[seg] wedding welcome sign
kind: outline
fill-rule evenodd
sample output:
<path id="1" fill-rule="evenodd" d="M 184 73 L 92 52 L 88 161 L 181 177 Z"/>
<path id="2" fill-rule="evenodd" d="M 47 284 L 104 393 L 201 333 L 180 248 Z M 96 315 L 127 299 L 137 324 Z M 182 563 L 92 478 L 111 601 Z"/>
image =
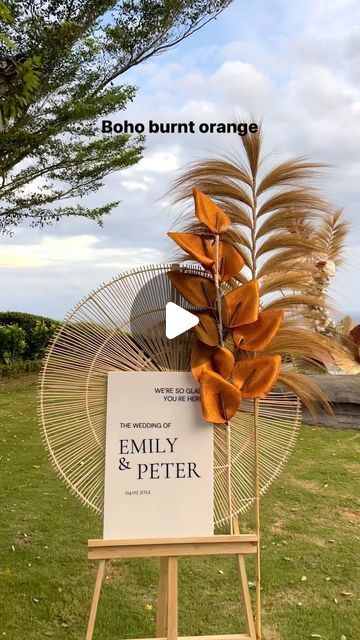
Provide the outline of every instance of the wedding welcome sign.
<path id="1" fill-rule="evenodd" d="M 108 377 L 105 468 L 104 521 L 104 539 L 184 537 L 212 535 L 213 531 L 213 428 L 201 417 L 199 390 L 191 373 L 183 372 L 109 372 Z"/>

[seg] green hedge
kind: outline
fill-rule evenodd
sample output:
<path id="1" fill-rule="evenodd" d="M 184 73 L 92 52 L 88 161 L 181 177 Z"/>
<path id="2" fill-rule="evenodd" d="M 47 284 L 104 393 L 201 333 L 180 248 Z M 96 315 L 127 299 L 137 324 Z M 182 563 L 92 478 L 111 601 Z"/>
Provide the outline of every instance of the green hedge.
<path id="1" fill-rule="evenodd" d="M 10 325 L 0 325 L 0 364 L 7 364 L 22 359 L 26 346 L 26 333 L 20 326 L 8 324 Z"/>
<path id="2" fill-rule="evenodd" d="M 28 361 L 40 360 L 43 358 L 46 348 L 59 324 L 60 323 L 49 318 L 26 313 L 9 311 L 7 312 L 0 312 L 0 364 L 8 365 L 19 360 Z"/>
<path id="3" fill-rule="evenodd" d="M 5 364 L 0 364 L 0 378 L 6 378 L 16 376 L 24 373 L 35 372 L 39 372 L 42 366 L 42 360 L 28 360 L 26 361 L 20 360 Z"/>

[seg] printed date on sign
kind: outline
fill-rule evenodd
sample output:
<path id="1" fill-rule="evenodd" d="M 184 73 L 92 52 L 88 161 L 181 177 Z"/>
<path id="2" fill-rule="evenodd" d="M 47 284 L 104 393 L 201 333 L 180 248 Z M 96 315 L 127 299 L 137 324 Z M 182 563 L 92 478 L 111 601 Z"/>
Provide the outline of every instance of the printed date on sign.
<path id="1" fill-rule="evenodd" d="M 152 494 L 150 490 L 147 490 L 143 489 L 145 490 L 127 490 L 124 492 L 126 496 L 139 495 L 148 495 Z"/>

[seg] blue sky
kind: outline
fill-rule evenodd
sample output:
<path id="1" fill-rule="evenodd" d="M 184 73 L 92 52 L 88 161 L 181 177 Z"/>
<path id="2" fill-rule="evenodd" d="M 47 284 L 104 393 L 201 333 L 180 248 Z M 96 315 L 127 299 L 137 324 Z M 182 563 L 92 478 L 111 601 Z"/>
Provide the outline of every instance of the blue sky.
<path id="1" fill-rule="evenodd" d="M 352 312 L 360 321 L 360 301 L 358 281 L 360 258 L 360 7 L 357 0 L 308 0 L 298 3 L 288 0 L 260 0 L 250 3 L 237 0 L 218 19 L 168 53 L 132 70 L 124 79 L 139 86 L 136 98 L 126 111 L 114 116 L 114 120 L 185 122 L 191 119 L 197 122 L 230 122 L 236 112 L 251 113 L 264 121 L 266 153 L 274 153 L 274 160 L 302 154 L 333 165 L 320 184 L 326 194 L 340 206 L 352 224 L 346 263 L 333 280 L 332 293 L 341 312 Z M 144 158 L 137 166 L 109 177 L 104 188 L 92 198 L 99 204 L 115 199 L 123 201 L 117 210 L 106 220 L 102 229 L 87 221 L 70 221 L 40 231 L 26 228 L 18 229 L 12 238 L 0 237 L 0 264 L 2 268 L 2 308 L 22 310 L 60 318 L 93 288 L 122 270 L 146 263 L 167 261 L 171 254 L 166 234 L 177 214 L 164 195 L 172 181 L 188 161 L 236 150 L 239 144 L 237 135 L 149 135 Z"/>

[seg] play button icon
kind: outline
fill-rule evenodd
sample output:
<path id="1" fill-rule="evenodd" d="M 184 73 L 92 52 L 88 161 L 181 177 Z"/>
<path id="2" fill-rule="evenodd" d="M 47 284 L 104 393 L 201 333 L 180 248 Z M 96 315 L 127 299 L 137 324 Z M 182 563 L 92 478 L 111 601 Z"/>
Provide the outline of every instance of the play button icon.
<path id="1" fill-rule="evenodd" d="M 199 318 L 195 315 L 186 310 L 174 303 L 170 302 L 166 304 L 166 336 L 168 339 L 172 339 L 185 332 L 195 326 L 199 323 Z"/>

